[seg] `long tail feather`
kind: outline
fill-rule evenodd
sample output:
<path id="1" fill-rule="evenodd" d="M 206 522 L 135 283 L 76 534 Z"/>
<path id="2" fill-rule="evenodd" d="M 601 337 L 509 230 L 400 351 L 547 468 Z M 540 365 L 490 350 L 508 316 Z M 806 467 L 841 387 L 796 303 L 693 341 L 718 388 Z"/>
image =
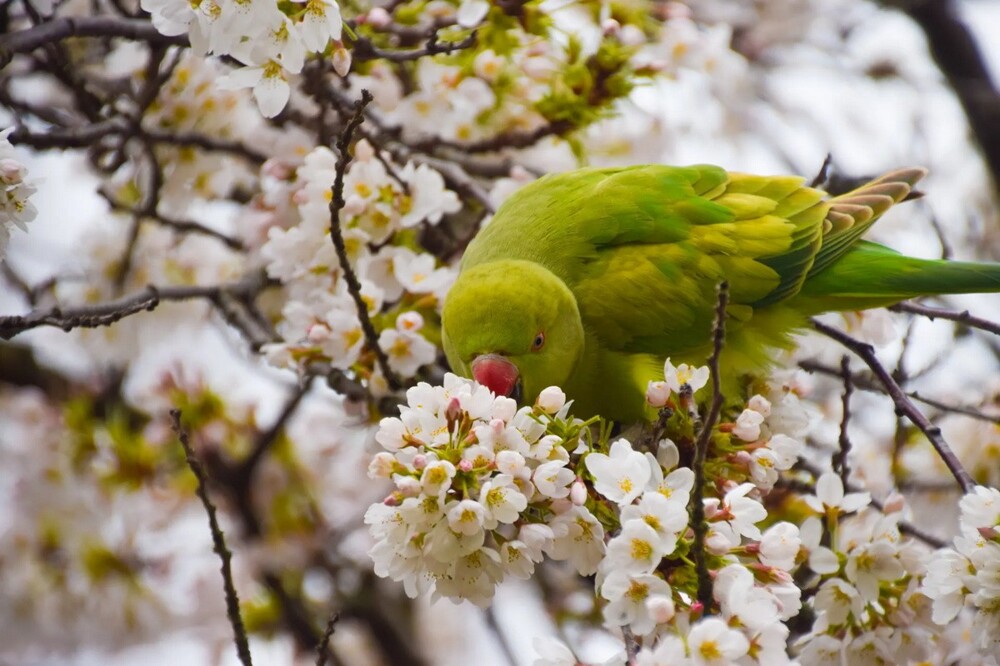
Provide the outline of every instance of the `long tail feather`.
<path id="1" fill-rule="evenodd" d="M 889 305 L 906 299 L 923 295 L 1000 292 L 1000 264 L 917 259 L 901 255 L 886 247 L 861 240 L 843 256 L 822 272 L 807 279 L 796 299 L 796 304 L 812 312 L 835 310 L 856 310 Z"/>

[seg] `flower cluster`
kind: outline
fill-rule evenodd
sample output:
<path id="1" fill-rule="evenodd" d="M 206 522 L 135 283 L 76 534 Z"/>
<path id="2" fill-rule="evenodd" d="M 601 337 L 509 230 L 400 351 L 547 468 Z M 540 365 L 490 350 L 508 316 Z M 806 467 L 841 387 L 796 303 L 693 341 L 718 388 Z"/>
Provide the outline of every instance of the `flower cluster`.
<path id="1" fill-rule="evenodd" d="M 960 534 L 954 538 L 954 549 L 943 549 L 934 554 L 927 563 L 927 573 L 919 590 L 933 601 L 932 618 L 935 623 L 943 625 L 952 622 L 966 606 L 974 607 L 976 612 L 972 626 L 972 641 L 976 649 L 996 655 L 1000 649 L 1000 490 L 978 486 L 960 501 Z"/>
<path id="2" fill-rule="evenodd" d="M 373 457 L 368 474 L 374 478 L 391 478 L 396 488 L 383 502 L 370 507 L 364 518 L 376 543 L 370 551 L 377 574 L 403 582 L 409 596 L 428 593 L 486 605 L 505 575 L 529 578 L 544 555 L 571 561 L 580 573 L 594 573 L 604 553 L 603 526 L 583 505 L 582 489 L 570 464 L 570 453 L 587 433 L 582 422 L 565 419 L 565 396 L 557 388 L 543 391 L 535 406 L 518 409 L 513 399 L 494 396 L 488 389 L 449 374 L 440 388 L 422 382 L 407 392 L 407 403 L 399 417 L 383 418 L 376 438 L 385 450 Z"/>
<path id="3" fill-rule="evenodd" d="M 202 56 L 210 53 L 234 58 L 245 66 L 220 79 L 219 84 L 233 89 L 251 87 L 262 114 L 268 117 L 276 116 L 287 104 L 290 95 L 289 76 L 301 72 L 308 53 L 325 53 L 331 40 L 336 44 L 334 61 L 340 63 L 338 74 L 345 75 L 350 65 L 349 55 L 340 43 L 342 24 L 340 7 L 336 0 L 307 0 L 284 4 L 269 0 L 199 0 L 195 2 L 180 0 L 143 0 L 140 6 L 151 14 L 154 26 L 165 35 L 188 34 L 195 53 Z"/>
<path id="4" fill-rule="evenodd" d="M 380 332 L 378 343 L 387 355 L 391 369 L 403 377 L 413 376 L 419 367 L 436 359 L 436 347 L 424 337 L 429 319 L 436 321 L 439 301 L 453 280 L 454 271 L 440 266 L 434 257 L 391 242 L 397 235 L 422 223 L 434 224 L 460 207 L 456 195 L 445 187 L 441 175 L 425 165 L 407 164 L 400 170 L 377 154 L 366 141 L 360 141 L 344 178 L 345 206 L 339 215 L 347 253 L 361 286 L 360 293 Z M 290 228 L 272 227 L 261 250 L 269 275 L 281 281 L 289 291 L 277 329 L 283 340 L 264 349 L 270 360 L 277 365 L 300 368 L 314 361 L 326 361 L 336 368 L 347 369 L 359 362 L 365 343 L 357 310 L 329 235 L 331 190 L 336 174 L 336 156 L 327 148 L 318 148 L 307 155 L 292 179 L 291 170 L 274 187 L 285 189 L 297 211 Z M 374 372 L 369 358 L 364 375 Z"/>
<path id="5" fill-rule="evenodd" d="M 806 504 L 820 518 L 810 517 L 802 526 L 803 543 L 809 552 L 808 567 L 817 575 L 810 587 L 817 589 L 811 601 L 816 617 L 812 630 L 799 640 L 801 663 L 805 666 L 838 662 L 890 664 L 906 660 L 920 662 L 929 658 L 937 633 L 931 625 L 926 600 L 918 589 L 919 578 L 923 573 L 923 551 L 911 540 L 902 538 L 898 526 L 903 510 L 902 500 L 890 500 L 886 513 L 868 508 L 871 501 L 869 493 L 845 493 L 840 477 L 829 471 L 816 481 L 816 495 L 803 497 Z M 824 527 L 828 533 L 828 546 L 820 545 Z"/>
<path id="6" fill-rule="evenodd" d="M 27 168 L 17 157 L 8 137 L 14 128 L 10 128 L 0 132 L 0 187 L 2 191 L 0 198 L 0 261 L 2 261 L 9 238 L 10 228 L 15 225 L 23 231 L 27 231 L 26 223 L 32 221 L 38 212 L 28 198 L 36 191 L 36 187 L 27 178 Z"/>
<path id="7" fill-rule="evenodd" d="M 790 409 L 795 410 L 794 406 L 784 405 L 772 420 L 772 402 L 763 395 L 758 394 L 751 397 L 746 407 L 733 422 L 721 424 L 721 434 L 715 440 L 720 455 L 711 465 L 714 473 L 731 481 L 748 481 L 765 493 L 773 488 L 780 472 L 791 469 L 801 453 L 803 446 L 799 438 L 805 431 L 802 418 L 788 418 Z M 664 380 L 649 382 L 646 395 L 647 403 L 656 409 L 681 407 L 683 412 L 677 416 L 682 421 L 692 406 L 693 396 L 706 386 L 709 378 L 708 367 L 693 368 L 683 363 L 676 367 L 668 358 L 664 367 Z M 785 396 L 778 396 L 783 404 Z"/>
<path id="8" fill-rule="evenodd" d="M 758 524 L 767 517 L 757 486 L 717 478 L 720 495 L 702 499 L 709 533 L 697 547 L 688 512 L 695 475 L 691 468 L 680 465 L 681 451 L 671 439 L 661 439 L 653 452 L 637 450 L 628 439 L 593 438 L 589 423 L 571 420 L 564 394 L 554 386 L 542 392 L 535 406 L 522 408 L 470 381 L 447 375 L 443 388 L 422 384 L 410 390 L 399 418 L 383 418 L 375 439 L 387 450 L 374 457 L 369 474 L 394 480 L 395 489 L 383 503 L 371 506 L 366 516 L 375 544 L 370 552 L 378 574 L 402 581 L 411 597 L 424 592 L 486 604 L 505 575 L 528 577 L 542 559 L 568 560 L 581 575 L 595 574 L 595 595 L 602 600 L 605 625 L 627 628 L 645 638 L 651 654 L 673 654 L 675 637 L 686 636 L 688 649 L 746 658 L 748 663 L 785 663 L 786 621 L 800 610 L 800 593 L 791 576 L 800 559 L 801 539 L 795 525 L 779 522 L 762 532 Z M 684 401 L 707 380 L 707 369 L 667 365 L 665 402 Z M 691 559 L 695 547 L 703 550 L 715 583 L 711 609 L 706 609 L 697 597 L 699 581 Z M 668 421 L 673 433 L 688 446 L 683 433 L 690 423 Z M 697 621 L 707 612 L 718 612 L 719 618 Z M 722 443 L 730 436 L 719 429 L 714 437 Z M 651 394 L 664 388 L 651 384 Z"/>

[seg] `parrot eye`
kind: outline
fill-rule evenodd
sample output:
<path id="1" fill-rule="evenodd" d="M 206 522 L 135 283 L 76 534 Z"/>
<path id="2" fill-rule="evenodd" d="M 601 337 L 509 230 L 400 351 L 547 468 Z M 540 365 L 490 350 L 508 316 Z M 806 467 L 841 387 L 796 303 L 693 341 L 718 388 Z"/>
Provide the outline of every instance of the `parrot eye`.
<path id="1" fill-rule="evenodd" d="M 544 346 L 545 340 L 545 336 L 543 332 L 539 332 L 535 337 L 532 343 L 531 351 L 538 351 Z"/>

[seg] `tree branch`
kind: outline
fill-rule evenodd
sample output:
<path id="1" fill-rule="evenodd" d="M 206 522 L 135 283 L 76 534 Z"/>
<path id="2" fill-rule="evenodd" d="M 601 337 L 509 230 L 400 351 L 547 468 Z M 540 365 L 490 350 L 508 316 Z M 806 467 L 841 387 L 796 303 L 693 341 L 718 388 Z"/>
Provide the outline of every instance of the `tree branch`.
<path id="1" fill-rule="evenodd" d="M 108 16 L 59 17 L 30 28 L 0 37 L 0 70 L 8 64 L 15 54 L 30 52 L 44 45 L 60 41 L 70 37 L 118 37 L 157 44 L 183 46 L 189 46 L 189 41 L 185 35 L 166 36 L 158 32 L 148 19 L 133 19 Z"/>
<path id="2" fill-rule="evenodd" d="M 813 320 L 814 327 L 823 334 L 839 342 L 858 356 L 867 364 L 884 387 L 896 406 L 897 414 L 905 415 L 923 432 L 958 482 L 964 492 L 970 492 L 975 486 L 974 482 L 943 438 L 939 427 L 932 424 L 910 399 L 877 358 L 873 347 L 821 322 Z"/>
<path id="3" fill-rule="evenodd" d="M 181 424 L 181 412 L 173 408 L 170 412 L 173 428 L 184 450 L 187 464 L 197 479 L 197 494 L 207 514 L 215 551 L 221 561 L 221 566 L 228 618 L 233 629 L 235 643 L 240 661 L 245 666 L 253 666 L 246 631 L 240 612 L 239 601 L 232 578 L 231 564 L 232 554 L 225 542 L 225 538 L 217 520 L 215 507 L 208 496 L 206 475 L 195 455 L 189 441 L 188 434 Z"/>
<path id="4" fill-rule="evenodd" d="M 958 311 L 927 306 L 911 301 L 905 301 L 889 307 L 888 309 L 895 312 L 903 312 L 925 316 L 932 320 L 939 318 L 957 322 L 1000 336 L 1000 324 L 972 315 L 968 310 Z"/>
<path id="5" fill-rule="evenodd" d="M 713 332 L 713 351 L 708 361 L 712 380 L 713 398 L 708 413 L 703 423 L 696 442 L 692 467 L 695 475 L 691 500 L 692 506 L 692 522 L 694 534 L 694 542 L 692 547 L 698 582 L 698 599 L 702 604 L 707 614 L 710 610 L 713 595 L 712 590 L 712 580 L 708 571 L 705 543 L 707 532 L 703 502 L 705 481 L 704 466 L 713 429 L 718 421 L 724 400 L 721 388 L 719 361 L 725 340 L 725 323 L 729 294 L 728 282 L 722 282 L 718 288 L 718 295 Z"/>
<path id="6" fill-rule="evenodd" d="M 992 175 L 994 186 L 1000 188 L 1000 94 L 993 84 L 987 64 L 970 30 L 959 18 L 955 3 L 950 0 L 882 0 L 883 4 L 900 9 L 918 24 L 926 35 L 931 55 L 955 92 L 964 109 L 971 128 L 978 141 Z"/>
<path id="7" fill-rule="evenodd" d="M 347 123 L 337 142 L 338 154 L 335 179 L 332 189 L 332 198 L 329 208 L 331 217 L 330 234 L 350 293 L 355 303 L 357 312 L 368 346 L 376 356 L 378 364 L 391 389 L 398 390 L 403 385 L 394 371 L 390 368 L 387 355 L 378 344 L 378 335 L 370 319 L 368 308 L 361 295 L 361 287 L 350 263 L 341 229 L 340 213 L 345 205 L 343 192 L 346 170 L 351 160 L 350 145 L 355 131 L 363 121 L 365 108 L 373 99 L 371 93 L 365 88 L 359 101 L 355 103 L 354 115 Z"/>
<path id="8" fill-rule="evenodd" d="M 62 308 L 57 306 L 23 315 L 0 316 L 0 339 L 8 340 L 24 331 L 42 326 L 53 326 L 67 331 L 77 328 L 93 328 L 107 326 L 135 313 L 154 310 L 161 302 L 188 300 L 198 298 L 216 299 L 225 294 L 235 295 L 256 294 L 267 286 L 268 282 L 262 273 L 254 273 L 235 283 L 207 286 L 172 286 L 158 287 L 150 284 L 141 292 L 106 303 Z"/>

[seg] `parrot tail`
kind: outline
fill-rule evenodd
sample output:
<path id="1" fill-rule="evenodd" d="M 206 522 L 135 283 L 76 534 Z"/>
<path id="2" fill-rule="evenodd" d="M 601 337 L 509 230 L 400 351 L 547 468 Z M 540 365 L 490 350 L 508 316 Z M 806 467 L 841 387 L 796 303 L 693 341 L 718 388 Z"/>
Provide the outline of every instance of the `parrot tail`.
<path id="1" fill-rule="evenodd" d="M 840 311 L 859 310 L 890 305 L 911 298 L 928 295 L 1000 292 L 1000 263 L 981 263 L 918 259 L 902 255 L 882 245 L 860 240 L 842 256 L 821 272 L 809 277 L 796 297 L 797 305 L 814 314 L 825 311 Z"/>

